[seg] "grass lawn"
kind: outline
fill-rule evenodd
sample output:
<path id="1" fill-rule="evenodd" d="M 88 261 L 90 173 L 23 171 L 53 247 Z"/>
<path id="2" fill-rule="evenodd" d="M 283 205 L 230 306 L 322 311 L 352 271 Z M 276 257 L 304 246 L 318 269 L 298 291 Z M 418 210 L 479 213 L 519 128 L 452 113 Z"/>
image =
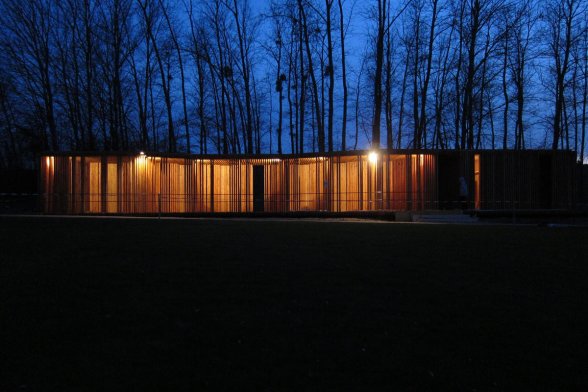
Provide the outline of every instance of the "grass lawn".
<path id="1" fill-rule="evenodd" d="M 395 390 L 427 390 L 445 387 L 455 390 L 568 390 L 588 387 L 588 230 L 522 226 L 478 226 L 292 221 L 188 220 L 0 217 L 0 391 L 165 390 Z"/>

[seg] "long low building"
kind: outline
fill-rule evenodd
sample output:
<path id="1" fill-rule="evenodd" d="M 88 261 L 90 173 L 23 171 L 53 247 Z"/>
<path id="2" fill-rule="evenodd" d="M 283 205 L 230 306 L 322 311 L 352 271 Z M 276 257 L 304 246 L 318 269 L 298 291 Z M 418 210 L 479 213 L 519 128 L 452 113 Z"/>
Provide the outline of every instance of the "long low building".
<path id="1" fill-rule="evenodd" d="M 168 213 L 172 214 L 327 211 L 334 212 L 387 210 L 394 211 L 462 208 L 475 209 L 571 209 L 574 205 L 576 166 L 574 153 L 570 151 L 530 150 L 517 151 L 507 150 L 383 150 L 379 151 L 354 151 L 324 154 L 236 156 L 138 153 L 62 153 L 41 156 L 40 177 L 43 211 L 47 213 L 72 214 L 145 214 Z"/>

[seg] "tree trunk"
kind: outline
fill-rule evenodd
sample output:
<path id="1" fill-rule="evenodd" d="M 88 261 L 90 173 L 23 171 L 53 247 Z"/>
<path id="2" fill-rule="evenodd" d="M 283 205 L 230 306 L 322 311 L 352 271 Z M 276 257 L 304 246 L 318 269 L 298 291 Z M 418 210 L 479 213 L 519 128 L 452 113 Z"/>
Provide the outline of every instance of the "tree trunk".
<path id="1" fill-rule="evenodd" d="M 346 68 L 345 36 L 343 9 L 342 0 L 338 0 L 338 4 L 340 16 L 340 29 L 341 55 L 342 77 L 343 99 L 343 108 L 342 123 L 341 138 L 342 142 L 341 146 L 341 150 L 344 151 L 346 150 L 347 125 L 348 101 L 348 90 Z"/>
<path id="2" fill-rule="evenodd" d="M 311 86 L 313 93 L 314 108 L 316 115 L 316 120 L 318 135 L 318 146 L 319 152 L 325 152 L 325 137 L 323 120 L 320 114 L 321 113 L 318 90 L 318 87 L 314 70 L 308 30 L 306 14 L 301 0 L 298 0 L 304 37 L 304 42 L 306 49 L 306 53 L 308 64 L 308 70 L 311 80 Z"/>
<path id="3" fill-rule="evenodd" d="M 423 146 L 426 147 L 427 143 L 427 121 L 426 108 L 428 92 L 428 88 L 430 80 L 433 56 L 435 37 L 435 32 L 437 17 L 437 10 L 438 0 L 432 0 L 433 5 L 428 46 L 427 59 L 425 78 L 421 92 L 421 104 L 418 128 L 419 130 L 419 136 L 423 141 Z"/>
<path id="4" fill-rule="evenodd" d="M 377 6 L 378 10 L 377 21 L 378 25 L 376 39 L 376 52 L 374 78 L 374 114 L 372 126 L 372 147 L 379 150 L 380 144 L 381 118 L 382 94 L 382 77 L 384 57 L 384 43 L 387 18 L 387 0 L 377 0 Z"/>
<path id="5" fill-rule="evenodd" d="M 139 0 L 140 7 L 141 7 L 146 24 L 146 31 L 153 45 L 154 52 L 159 68 L 166 108 L 168 127 L 168 152 L 176 152 L 176 142 L 173 121 L 171 98 L 169 88 L 169 81 L 166 75 L 162 58 L 155 38 L 153 32 L 152 19 L 150 15 L 148 15 L 146 3 L 143 3 Z"/>
<path id="6" fill-rule="evenodd" d="M 183 120 L 185 132 L 187 153 L 190 154 L 191 152 L 191 146 L 189 125 L 187 107 L 187 103 L 185 85 L 185 80 L 183 60 L 180 45 L 175 32 L 174 28 L 171 23 L 170 19 L 165 6 L 161 0 L 159 0 L 160 6 L 163 12 L 163 14 L 168 26 L 173 44 L 178 58 L 178 62 L 180 73 L 180 77 L 182 97 L 183 116 Z"/>
<path id="7" fill-rule="evenodd" d="M 328 103 L 328 152 L 333 152 L 333 117 L 334 107 L 334 73 L 333 50 L 331 22 L 331 8 L 334 0 L 325 0 L 326 10 L 326 19 L 327 41 L 327 51 L 328 61 L 327 70 L 329 78 Z"/>

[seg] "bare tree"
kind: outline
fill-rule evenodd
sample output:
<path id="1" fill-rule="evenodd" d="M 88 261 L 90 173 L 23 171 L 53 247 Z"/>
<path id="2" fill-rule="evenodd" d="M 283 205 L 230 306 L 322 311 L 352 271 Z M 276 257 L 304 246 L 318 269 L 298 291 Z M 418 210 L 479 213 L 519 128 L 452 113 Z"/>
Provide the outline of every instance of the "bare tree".
<path id="1" fill-rule="evenodd" d="M 157 4 L 152 0 L 137 0 L 139 6 L 142 12 L 145 24 L 146 33 L 151 41 L 152 46 L 160 73 L 162 91 L 163 91 L 167 117 L 167 140 L 169 152 L 176 152 L 177 148 L 174 126 L 172 105 L 170 87 L 171 89 L 171 75 L 167 72 L 164 62 L 169 55 L 169 52 L 162 53 L 161 43 L 157 38 L 155 34 L 159 22 L 157 13 L 158 9 Z"/>
<path id="2" fill-rule="evenodd" d="M 385 71 L 384 94 L 385 119 L 386 131 L 386 144 L 388 149 L 390 149 L 394 146 L 393 127 L 392 123 L 393 117 L 393 109 L 392 105 L 393 97 L 394 72 L 395 68 L 393 65 L 393 54 L 394 50 L 393 46 L 392 29 L 388 29 L 386 34 L 385 51 Z"/>
<path id="3" fill-rule="evenodd" d="M 272 0 L 267 24 L 248 0 L 211 0 L 174 2 L 166 0 L 33 0 L 27 1 L 5 0 L 0 5 L 0 117 L 0 165 L 5 165 L 19 155 L 30 157 L 40 150 L 127 150 L 137 148 L 152 150 L 257 154 L 269 151 L 300 153 L 311 150 L 322 152 L 366 146 L 396 148 L 521 148 L 543 146 L 577 149 L 579 160 L 585 159 L 588 100 L 588 3 L 579 0 L 439 0 L 372 1 L 364 9 L 371 26 L 365 54 L 351 50 L 364 38 L 365 30 L 353 29 L 355 0 Z M 259 36 L 269 37 L 264 45 Z"/>
<path id="4" fill-rule="evenodd" d="M 327 49 L 328 63 L 326 67 L 325 72 L 329 77 L 328 104 L 328 129 L 327 133 L 328 137 L 328 151 L 333 152 L 333 125 L 334 103 L 334 93 L 335 79 L 334 74 L 333 47 L 332 26 L 331 17 L 331 9 L 333 4 L 333 0 L 325 0 L 326 23 L 327 41 Z"/>
<path id="5" fill-rule="evenodd" d="M 437 16 L 436 3 L 433 4 L 432 21 L 431 25 L 427 26 L 427 15 L 426 5 L 424 0 L 415 0 L 410 3 L 405 20 L 406 22 L 405 27 L 412 47 L 409 52 L 413 55 L 406 58 L 410 60 L 410 72 L 412 80 L 412 105 L 413 131 L 412 146 L 415 148 L 421 148 L 426 142 L 423 138 L 427 139 L 424 135 L 426 120 L 421 124 L 421 117 L 425 116 L 426 100 L 426 92 L 430 77 L 430 67 L 432 63 L 432 54 L 434 39 L 435 21 Z M 426 39 L 427 27 L 430 34 L 428 49 L 424 47 Z M 425 59 L 428 59 L 428 65 L 425 64 Z M 421 103 L 423 107 L 421 111 Z"/>
<path id="6" fill-rule="evenodd" d="M 180 80 L 183 114 L 183 122 L 185 133 L 187 154 L 191 152 L 190 131 L 189 126 L 185 83 L 184 64 L 181 47 L 176 30 L 179 23 L 172 23 L 168 10 L 169 4 L 164 4 L 164 0 L 158 0 L 160 9 L 161 9 L 169 31 L 171 40 L 177 56 L 180 74 Z"/>
<path id="7" fill-rule="evenodd" d="M 348 93 L 347 71 L 345 42 L 346 32 L 350 22 L 344 23 L 344 17 L 343 0 L 338 0 L 338 4 L 340 20 L 340 34 L 341 56 L 342 79 L 343 99 L 343 112 L 342 117 L 341 140 L 341 150 L 346 151 L 347 125 L 348 103 L 349 91 Z"/>
<path id="8" fill-rule="evenodd" d="M 205 69 L 206 63 L 210 62 L 208 51 L 208 44 L 206 40 L 204 29 L 200 22 L 195 20 L 193 0 L 189 0 L 188 4 L 185 4 L 188 15 L 188 19 L 190 27 L 190 42 L 188 52 L 192 55 L 196 68 L 197 90 L 197 121 L 199 125 L 199 154 L 207 154 L 208 128 L 207 119 L 205 114 L 206 98 L 206 82 Z"/>
<path id="9" fill-rule="evenodd" d="M 509 58 L 509 62 L 511 77 L 515 91 L 514 91 L 516 106 L 515 139 L 517 140 L 516 147 L 522 148 L 523 144 L 525 127 L 525 107 L 527 100 L 527 88 L 529 84 L 529 72 L 530 62 L 534 60 L 538 55 L 538 51 L 533 47 L 538 45 L 536 38 L 536 25 L 538 17 L 531 1 L 527 0 L 519 3 L 516 9 L 512 33 L 509 37 L 510 45 L 512 48 Z"/>
<path id="10" fill-rule="evenodd" d="M 284 36 L 283 27 L 284 21 L 280 11 L 277 6 L 272 5 L 271 17 L 272 23 L 271 42 L 266 46 L 266 50 L 270 53 L 276 64 L 275 83 L 275 90 L 278 94 L 278 125 L 276 130 L 277 148 L 278 154 L 282 154 L 283 114 L 284 86 L 286 84 L 287 78 L 283 70 L 283 60 L 284 56 L 283 52 L 284 46 Z M 270 149 L 271 147 L 271 138 L 270 140 Z"/>
<path id="11" fill-rule="evenodd" d="M 450 76 L 450 65 L 453 61 L 453 57 L 455 53 L 452 43 L 456 28 L 455 23 L 449 23 L 446 27 L 446 33 L 439 46 L 436 62 L 436 75 L 433 86 L 434 94 L 434 125 L 433 148 L 447 148 L 449 141 L 446 132 L 444 132 L 445 115 L 447 103 L 446 97 L 448 88 L 448 83 Z"/>
<path id="12" fill-rule="evenodd" d="M 428 91 L 431 75 L 431 71 L 433 60 L 434 46 L 436 35 L 436 28 L 438 13 L 438 0 L 430 0 L 431 4 L 431 17 L 429 25 L 429 33 L 427 50 L 425 55 L 426 57 L 426 70 L 424 76 L 424 80 L 420 94 L 420 113 L 417 118 L 416 128 L 417 130 L 416 140 L 417 142 L 416 147 L 426 146 L 427 134 L 427 118 L 426 111 Z"/>
<path id="13" fill-rule="evenodd" d="M 388 13 L 387 0 L 377 0 L 377 30 L 376 37 L 375 60 L 374 87 L 374 109 L 372 131 L 372 146 L 378 150 L 380 143 L 381 117 L 382 97 L 382 74 L 384 62 L 384 43 L 388 18 Z"/>
<path id="14" fill-rule="evenodd" d="M 311 80 L 311 86 L 314 106 L 314 110 L 316 114 L 316 121 L 318 133 L 318 148 L 319 152 L 325 152 L 325 141 L 324 124 L 321 112 L 321 107 L 319 99 L 318 86 L 316 78 L 311 47 L 311 37 L 309 33 L 307 14 L 302 0 L 298 0 L 298 5 L 301 17 L 300 22 L 302 30 L 302 34 L 303 41 L 306 51 L 307 71 Z"/>
<path id="15" fill-rule="evenodd" d="M 581 129 L 581 134 L 580 149 L 579 162 L 584 163 L 585 150 L 586 144 L 587 109 L 588 105 L 588 12 L 584 13 L 583 29 L 583 33 L 580 46 L 581 50 L 580 51 L 584 56 L 580 55 L 579 60 L 582 73 L 582 86 Z"/>
<path id="16" fill-rule="evenodd" d="M 145 30 L 145 25 L 143 19 L 134 34 L 127 30 L 127 44 L 129 48 L 129 67 L 135 94 L 136 100 L 134 104 L 137 108 L 138 124 L 137 128 L 138 130 L 138 147 L 142 150 L 156 150 L 157 138 L 155 131 L 153 105 L 150 106 L 152 94 L 152 80 L 155 73 L 155 69 L 152 63 L 153 51 L 151 44 L 151 40 Z"/>
<path id="17" fill-rule="evenodd" d="M 408 6 L 411 3 L 407 1 L 393 17 L 389 13 L 388 0 L 378 0 L 374 12 L 373 18 L 376 24 L 375 43 L 375 67 L 373 80 L 374 108 L 373 112 L 371 145 L 376 149 L 380 147 L 382 103 L 383 99 L 382 87 L 384 58 L 384 42 L 388 31 Z"/>
<path id="18" fill-rule="evenodd" d="M 565 133 L 564 117 L 565 105 L 566 81 L 570 67 L 570 59 L 573 45 L 579 36 L 578 31 L 574 26 L 585 4 L 577 0 L 552 0 L 547 3 L 546 9 L 547 29 L 549 46 L 548 53 L 552 60 L 551 70 L 555 78 L 553 130 L 552 149 L 557 149 L 563 145 Z"/>
<path id="19" fill-rule="evenodd" d="M 253 108 L 251 78 L 251 54 L 253 35 L 255 32 L 255 23 L 252 19 L 251 13 L 246 0 L 233 0 L 225 2 L 225 6 L 228 8 L 234 19 L 238 41 L 240 65 L 240 72 L 242 75 L 244 85 L 245 105 L 246 120 L 245 124 L 246 142 L 246 150 L 249 154 L 253 153 Z"/>
<path id="20" fill-rule="evenodd" d="M 51 73 L 53 65 L 52 51 L 53 33 L 52 2 L 47 0 L 34 0 L 23 2 L 16 0 L 7 0 L 2 2 L 0 17 L 0 23 L 3 35 L 2 46 L 3 52 L 10 57 L 11 67 L 23 81 L 29 96 L 29 103 L 40 116 L 41 126 L 39 132 L 43 148 L 55 151 L 60 150 L 55 111 L 53 79 Z"/>
<path id="21" fill-rule="evenodd" d="M 22 163 L 22 156 L 24 152 L 18 140 L 18 136 L 15 105 L 12 97 L 15 92 L 15 87 L 10 77 L 4 72 L 0 71 L 0 124 L 3 124 L 0 128 L 0 146 L 4 148 L 0 148 L 0 167 L 20 167 Z"/>
<path id="22" fill-rule="evenodd" d="M 513 12 L 512 8 L 510 6 L 507 11 L 502 15 L 503 19 L 504 29 L 502 40 L 502 70 L 501 74 L 502 78 L 502 91 L 504 103 L 503 112 L 503 137 L 502 148 L 506 151 L 508 144 L 508 133 L 509 117 L 510 97 L 508 72 L 510 55 L 509 50 L 511 43 L 511 32 L 514 21 L 509 18 Z"/>

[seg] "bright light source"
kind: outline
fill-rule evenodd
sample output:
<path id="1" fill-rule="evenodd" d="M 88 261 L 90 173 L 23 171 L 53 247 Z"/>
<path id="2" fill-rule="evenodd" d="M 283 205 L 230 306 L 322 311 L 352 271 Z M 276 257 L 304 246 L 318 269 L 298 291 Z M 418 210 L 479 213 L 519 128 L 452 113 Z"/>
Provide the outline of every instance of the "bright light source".
<path id="1" fill-rule="evenodd" d="M 145 154 L 142 150 L 141 152 L 140 150 L 139 155 L 144 156 Z"/>
<path id="2" fill-rule="evenodd" d="M 368 159 L 372 164 L 376 164 L 378 159 L 378 155 L 377 152 L 373 151 L 368 154 Z"/>

